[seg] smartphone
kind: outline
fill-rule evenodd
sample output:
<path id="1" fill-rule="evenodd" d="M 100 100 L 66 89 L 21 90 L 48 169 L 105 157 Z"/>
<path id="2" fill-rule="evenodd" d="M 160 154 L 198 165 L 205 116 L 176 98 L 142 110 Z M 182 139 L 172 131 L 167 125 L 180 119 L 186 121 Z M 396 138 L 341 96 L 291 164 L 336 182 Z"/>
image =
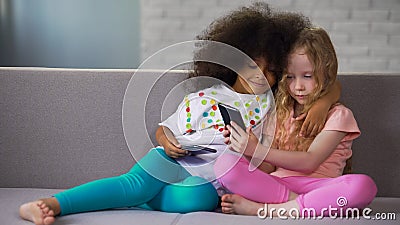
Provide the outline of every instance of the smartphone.
<path id="1" fill-rule="evenodd" d="M 216 153 L 218 151 L 215 149 L 198 145 L 185 145 L 181 148 L 184 149 L 190 152 L 192 156 L 193 155 L 202 154 Z"/>
<path id="2" fill-rule="evenodd" d="M 246 127 L 239 111 L 239 110 L 225 104 L 219 103 L 218 106 L 222 116 L 225 125 L 230 125 L 230 122 L 233 121 L 237 124 L 244 130 L 246 130 Z"/>

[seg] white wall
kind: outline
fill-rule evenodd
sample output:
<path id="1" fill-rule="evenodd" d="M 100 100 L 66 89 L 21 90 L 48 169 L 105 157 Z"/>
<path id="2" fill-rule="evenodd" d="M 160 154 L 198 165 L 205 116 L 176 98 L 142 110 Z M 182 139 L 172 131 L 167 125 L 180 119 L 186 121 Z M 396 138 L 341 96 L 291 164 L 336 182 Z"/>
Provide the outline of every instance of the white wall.
<path id="1" fill-rule="evenodd" d="M 400 72 L 400 0 L 265 0 L 275 8 L 292 11 L 298 11 L 311 18 L 312 22 L 328 30 L 336 47 L 339 60 L 339 70 L 349 72 L 353 71 L 362 72 Z M 142 61 L 157 51 L 172 44 L 183 41 L 191 40 L 207 26 L 214 19 L 252 1 L 242 0 L 209 0 L 205 1 L 195 0 L 141 0 L 141 19 L 142 30 L 141 34 L 142 40 L 141 45 Z M 167 63 L 171 59 L 165 58 L 158 63 Z M 179 57 L 180 52 L 176 52 L 172 57 Z"/>

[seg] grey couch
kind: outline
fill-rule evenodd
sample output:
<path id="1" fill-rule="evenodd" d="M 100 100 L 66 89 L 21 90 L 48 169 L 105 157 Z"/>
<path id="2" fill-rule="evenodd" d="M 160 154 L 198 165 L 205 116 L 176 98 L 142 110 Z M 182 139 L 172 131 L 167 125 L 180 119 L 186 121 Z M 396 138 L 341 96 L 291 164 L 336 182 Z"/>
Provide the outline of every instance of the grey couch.
<path id="1" fill-rule="evenodd" d="M 118 175 L 127 172 L 138 157 L 155 144 L 153 136 L 158 123 L 161 119 L 160 112 L 163 101 L 172 87 L 187 77 L 185 71 L 172 71 L 165 74 L 159 79 L 160 71 L 108 70 L 55 69 L 40 68 L 0 68 L 0 224 L 31 224 L 20 219 L 18 215 L 18 206 L 25 202 L 48 196 L 67 188 L 99 178 Z M 373 210 L 373 215 L 397 218 L 389 220 L 365 219 L 333 219 L 329 218 L 305 220 L 260 219 L 256 217 L 231 215 L 214 212 L 199 212 L 183 214 L 148 211 L 135 208 L 126 208 L 64 216 L 57 219 L 56 224 L 178 224 L 281 224 L 285 223 L 302 224 L 324 223 L 329 224 L 399 224 L 400 216 L 400 129 L 400 74 L 341 74 L 339 78 L 343 86 L 342 101 L 353 110 L 362 132 L 361 136 L 353 145 L 353 172 L 369 174 L 375 181 L 379 189 L 378 196 L 369 207 Z M 124 113 L 131 113 L 137 120 L 122 124 L 123 104 L 125 92 L 132 75 L 135 88 L 126 95 L 125 99 L 129 104 L 125 103 Z M 123 133 L 123 129 L 135 129 L 136 136 L 127 137 L 129 146 L 135 150 L 134 158 L 130 152 Z M 167 106 L 167 111 L 176 106 Z M 147 102 L 141 101 L 146 96 Z"/>

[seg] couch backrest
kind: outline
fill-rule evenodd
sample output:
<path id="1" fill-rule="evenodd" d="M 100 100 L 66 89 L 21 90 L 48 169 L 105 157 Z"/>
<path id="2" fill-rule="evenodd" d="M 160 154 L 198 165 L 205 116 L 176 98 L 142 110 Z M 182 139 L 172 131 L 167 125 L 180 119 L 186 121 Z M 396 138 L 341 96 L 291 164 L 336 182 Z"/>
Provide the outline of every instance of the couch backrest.
<path id="1" fill-rule="evenodd" d="M 154 135 L 157 125 L 161 120 L 161 108 L 163 107 L 163 117 L 175 108 L 180 100 L 169 95 L 171 89 L 187 78 L 186 71 L 173 71 L 163 74 L 159 71 L 58 69 L 30 68 L 0 68 L 0 187 L 24 187 L 67 188 L 98 178 L 118 175 L 125 172 L 151 147 L 156 145 Z M 339 76 L 342 85 L 342 102 L 352 109 L 363 135 L 354 142 L 353 172 L 369 174 L 377 182 L 380 196 L 400 196 L 400 152 L 400 141 L 396 138 L 400 130 L 400 109 L 399 105 L 400 93 L 400 75 L 376 74 L 343 74 Z M 207 86 L 207 82 L 184 83 L 179 87 L 186 92 Z M 125 137 L 133 153 L 133 157 L 127 146 Z M 175 88 L 175 94 L 181 92 Z"/>
<path id="2" fill-rule="evenodd" d="M 399 187 L 400 183 L 400 141 L 399 137 L 400 131 L 400 120 L 398 117 L 400 114 L 400 74 L 343 74 L 338 76 L 342 86 L 342 91 L 341 102 L 352 110 L 361 131 L 361 136 L 353 142 L 353 156 L 352 160 L 353 168 L 353 173 L 364 173 L 370 175 L 374 179 L 378 186 L 378 195 L 383 196 L 400 196 L 400 191 Z"/>

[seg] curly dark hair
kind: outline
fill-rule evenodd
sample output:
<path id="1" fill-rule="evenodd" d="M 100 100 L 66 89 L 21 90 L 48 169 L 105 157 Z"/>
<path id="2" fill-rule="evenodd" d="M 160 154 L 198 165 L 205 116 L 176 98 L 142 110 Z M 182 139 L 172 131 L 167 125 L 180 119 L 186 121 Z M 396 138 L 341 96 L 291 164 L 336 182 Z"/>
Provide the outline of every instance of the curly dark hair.
<path id="1" fill-rule="evenodd" d="M 274 92 L 278 82 L 282 76 L 282 72 L 287 63 L 287 56 L 300 31 L 307 27 L 312 27 L 309 19 L 301 14 L 289 12 L 273 11 L 267 3 L 261 2 L 257 2 L 247 7 L 242 7 L 230 13 L 215 20 L 199 35 L 195 38 L 198 40 L 221 42 L 240 50 L 254 60 L 258 58 L 264 58 L 268 64 L 268 70 L 272 72 L 276 77 L 276 84 L 271 87 Z M 210 49 L 205 43 L 194 55 L 194 69 L 189 77 L 204 76 L 210 76 L 221 80 L 231 86 L 235 83 L 238 75 L 233 70 L 218 64 L 197 60 L 208 54 L 218 54 Z"/>

